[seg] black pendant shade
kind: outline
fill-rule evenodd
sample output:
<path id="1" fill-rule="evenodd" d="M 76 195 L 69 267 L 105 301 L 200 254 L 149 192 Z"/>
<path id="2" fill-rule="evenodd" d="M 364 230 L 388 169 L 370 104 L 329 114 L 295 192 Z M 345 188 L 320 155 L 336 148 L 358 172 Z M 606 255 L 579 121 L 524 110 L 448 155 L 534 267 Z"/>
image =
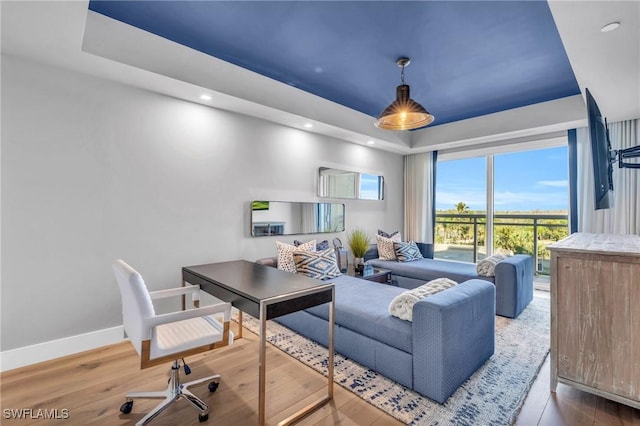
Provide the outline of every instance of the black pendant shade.
<path id="1" fill-rule="evenodd" d="M 410 86 L 404 83 L 404 68 L 409 62 L 409 58 L 400 58 L 397 62 L 398 66 L 402 66 L 402 84 L 396 87 L 396 100 L 391 103 L 379 116 L 375 123 L 377 127 L 390 130 L 408 130 L 415 129 L 426 126 L 434 121 L 434 116 L 427 111 L 422 105 L 410 98 Z"/>

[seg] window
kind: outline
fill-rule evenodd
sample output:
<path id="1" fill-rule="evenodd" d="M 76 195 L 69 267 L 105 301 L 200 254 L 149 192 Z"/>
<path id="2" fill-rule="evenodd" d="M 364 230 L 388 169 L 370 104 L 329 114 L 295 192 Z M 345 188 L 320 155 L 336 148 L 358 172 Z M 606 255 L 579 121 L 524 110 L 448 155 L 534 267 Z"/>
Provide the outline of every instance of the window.
<path id="1" fill-rule="evenodd" d="M 478 258 L 486 257 L 485 237 L 486 213 L 486 160 L 483 156 L 450 161 L 439 161 L 437 165 L 436 190 L 436 206 L 435 257 L 447 259 L 474 262 Z"/>
<path id="2" fill-rule="evenodd" d="M 497 155 L 494 158 L 494 218 L 493 223 L 494 251 L 502 249 L 509 252 L 535 254 L 537 272 L 549 275 L 550 254 L 546 246 L 568 235 L 567 223 L 568 201 L 568 157 L 567 146 L 560 147 Z"/>
<path id="3" fill-rule="evenodd" d="M 538 273 L 549 274 L 549 254 L 545 246 L 566 236 L 568 232 L 568 169 L 566 137 L 565 145 L 497 154 L 487 153 L 464 159 L 459 153 L 453 156 L 443 155 L 437 166 L 436 197 L 435 257 L 473 262 L 497 251 L 505 251 L 530 254 L 534 256 Z"/>

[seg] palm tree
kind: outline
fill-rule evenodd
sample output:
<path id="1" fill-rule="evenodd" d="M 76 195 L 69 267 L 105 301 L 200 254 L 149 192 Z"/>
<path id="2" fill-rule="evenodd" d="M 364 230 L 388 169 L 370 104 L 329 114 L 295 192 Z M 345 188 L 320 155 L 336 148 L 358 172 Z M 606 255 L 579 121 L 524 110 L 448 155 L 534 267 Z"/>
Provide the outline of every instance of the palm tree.
<path id="1" fill-rule="evenodd" d="M 461 202 L 459 202 L 455 205 L 458 215 L 461 215 L 469 212 L 469 206 L 465 204 L 467 203 Z M 461 234 L 459 237 L 464 239 L 468 238 L 468 236 L 470 228 L 468 225 L 461 225 L 459 229 Z M 465 219 L 460 222 L 466 223 Z"/>
<path id="2" fill-rule="evenodd" d="M 458 214 L 463 214 L 468 212 L 469 210 L 469 206 L 465 204 L 467 203 L 462 202 L 458 202 L 455 206 Z"/>

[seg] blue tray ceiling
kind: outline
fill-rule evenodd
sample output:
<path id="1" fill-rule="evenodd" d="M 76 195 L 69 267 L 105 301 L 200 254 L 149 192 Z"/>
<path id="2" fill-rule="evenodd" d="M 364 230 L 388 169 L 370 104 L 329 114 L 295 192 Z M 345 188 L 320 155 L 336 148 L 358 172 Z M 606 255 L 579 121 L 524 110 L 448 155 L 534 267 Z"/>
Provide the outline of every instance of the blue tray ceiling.
<path id="1" fill-rule="evenodd" d="M 425 1 L 403 2 L 353 1 L 92 1 L 88 4 L 91 10 L 226 61 L 375 117 L 395 98 L 395 88 L 400 82 L 400 70 L 395 63 L 396 57 L 407 56 L 413 60 L 406 70 L 406 81 L 411 87 L 411 96 L 437 117 L 432 126 L 579 94 L 580 91 L 546 1 Z"/>

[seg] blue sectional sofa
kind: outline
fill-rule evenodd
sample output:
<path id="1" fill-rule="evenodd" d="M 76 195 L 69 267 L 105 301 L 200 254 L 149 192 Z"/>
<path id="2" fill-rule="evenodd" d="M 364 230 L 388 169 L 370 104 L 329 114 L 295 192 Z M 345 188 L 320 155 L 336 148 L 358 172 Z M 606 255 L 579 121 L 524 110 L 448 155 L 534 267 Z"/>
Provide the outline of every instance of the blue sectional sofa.
<path id="1" fill-rule="evenodd" d="M 453 392 L 493 355 L 495 342 L 495 288 L 488 281 L 470 280 L 417 302 L 413 308 L 413 322 L 405 321 L 389 315 L 388 306 L 393 298 L 405 290 L 401 288 L 368 281 L 344 275 L 329 281 L 335 283 L 335 301 L 336 305 L 334 337 L 335 351 L 379 373 L 440 403 L 444 403 Z M 327 324 L 328 320 L 328 305 L 321 305 L 275 319 L 287 327 L 326 346 L 328 342 Z M 276 258 L 264 258 L 256 262 L 276 267 Z"/>
<path id="2" fill-rule="evenodd" d="M 495 277 L 478 276 L 476 269 L 476 265 L 472 263 L 427 258 L 409 262 L 402 262 L 383 260 L 378 259 L 377 246 L 373 244 L 365 256 L 365 261 L 375 267 L 392 270 L 392 284 L 402 288 L 411 289 L 437 278 L 446 277 L 458 282 L 474 279 L 479 279 L 491 282 L 496 286 L 496 314 L 514 319 L 526 308 L 533 298 L 533 258 L 528 255 L 517 255 L 511 256 L 497 264 L 495 270 Z"/>

